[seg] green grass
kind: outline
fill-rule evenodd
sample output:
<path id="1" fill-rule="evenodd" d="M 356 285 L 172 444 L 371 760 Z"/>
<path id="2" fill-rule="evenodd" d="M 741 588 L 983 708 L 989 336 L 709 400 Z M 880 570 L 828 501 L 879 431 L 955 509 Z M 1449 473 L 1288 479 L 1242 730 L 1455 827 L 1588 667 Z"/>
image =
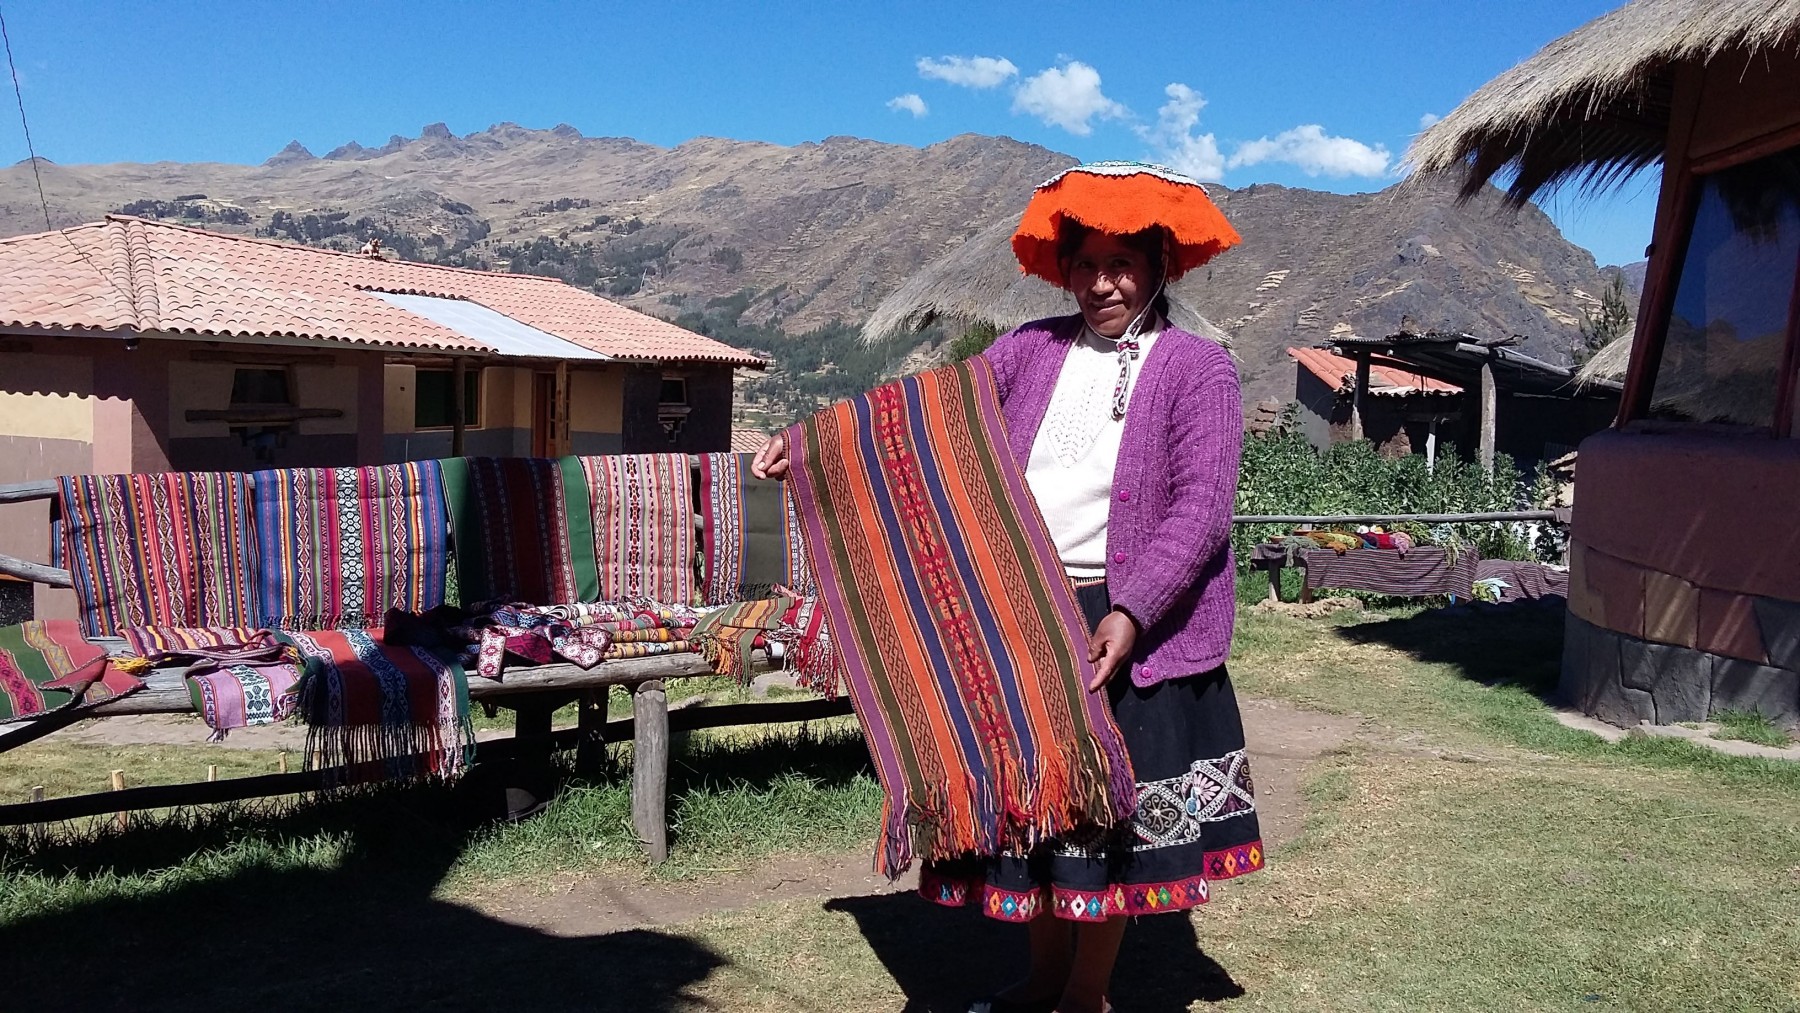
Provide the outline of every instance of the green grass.
<path id="1" fill-rule="evenodd" d="M 1712 734 L 1715 738 L 1741 740 L 1772 747 L 1783 748 L 1793 745 L 1793 737 L 1785 730 L 1760 713 L 1734 710 L 1715 712 L 1712 718 L 1720 727 Z"/>
<path id="2" fill-rule="evenodd" d="M 1631 736 L 1616 744 L 1558 725 L 1545 701 L 1557 682 L 1561 616 L 1512 609 L 1336 615 L 1311 621 L 1245 611 L 1230 664 L 1239 692 L 1366 718 L 1360 736 L 1316 763 L 1305 781 L 1305 830 L 1274 850 L 1265 873 L 1217 887 L 1212 903 L 1190 918 L 1158 917 L 1133 924 L 1114 984 L 1118 1008 L 1364 1011 L 1800 1010 L 1800 764 L 1730 757 L 1677 740 Z M 720 911 L 671 929 L 556 940 L 481 912 L 556 903 L 561 883 L 592 876 L 623 892 L 648 875 L 686 881 L 697 891 L 773 855 L 868 853 L 882 802 L 854 727 L 844 720 L 795 730 L 722 730 L 676 738 L 672 771 L 673 862 L 648 873 L 629 828 L 629 747 L 614 747 L 603 770 L 569 780 L 543 817 L 515 826 L 472 826 L 460 817 L 455 789 L 428 785 L 140 819 L 123 835 L 102 819 L 47 845 L 16 831 L 0 840 L 0 949 L 34 955 L 19 1001 L 51 988 L 64 1004 L 119 1005 L 129 982 L 131 1004 L 144 1007 L 392 1008 L 522 1002 L 533 1008 L 744 1011 L 944 1009 L 1008 977 L 1023 947 L 1018 930 L 901 897 L 813 898 Z M 183 962 L 165 953 L 199 953 L 259 969 L 216 984 L 169 969 Z M 151 939 L 109 951 L 114 978 L 81 975 L 87 951 L 42 940 Z M 177 779 L 196 764 L 172 749 L 141 767 Z"/>

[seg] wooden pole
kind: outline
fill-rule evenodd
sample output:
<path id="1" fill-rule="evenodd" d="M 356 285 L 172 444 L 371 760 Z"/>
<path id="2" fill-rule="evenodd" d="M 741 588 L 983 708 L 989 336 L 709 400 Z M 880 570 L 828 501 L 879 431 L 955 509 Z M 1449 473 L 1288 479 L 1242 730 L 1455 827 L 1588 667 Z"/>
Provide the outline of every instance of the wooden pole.
<path id="1" fill-rule="evenodd" d="M 458 356 L 453 360 L 452 371 L 453 372 L 451 406 L 452 438 L 451 457 L 465 456 L 465 432 L 466 426 L 464 396 L 466 380 L 466 363 L 464 357 Z"/>
<path id="2" fill-rule="evenodd" d="M 278 762 L 278 767 L 279 773 L 284 774 L 289 773 L 289 765 L 288 754 L 285 750 L 279 753 Z"/>
<path id="3" fill-rule="evenodd" d="M 1356 367 L 1355 385 L 1353 393 L 1351 427 L 1353 439 L 1360 440 L 1364 438 L 1364 429 L 1365 407 L 1370 380 L 1371 361 L 1368 353 L 1362 352 L 1355 355 Z"/>
<path id="4" fill-rule="evenodd" d="M 1428 421 L 1426 448 L 1426 456 L 1428 473 L 1434 473 L 1438 438 L 1438 428 L 1440 420 L 1438 416 L 1432 415 Z"/>
<path id="5" fill-rule="evenodd" d="M 111 787 L 114 792 L 120 792 L 125 789 L 124 772 L 120 770 L 112 770 L 111 775 Z M 116 824 L 118 829 L 122 831 L 128 828 L 128 811 L 121 810 L 116 813 Z"/>
<path id="6" fill-rule="evenodd" d="M 48 827 L 46 823 L 39 822 L 31 825 L 30 832 L 32 839 L 36 842 L 41 844 L 47 836 Z M 46 790 L 43 785 L 32 786 L 30 797 L 32 803 L 40 803 L 44 801 L 46 796 Z"/>
<path id="7" fill-rule="evenodd" d="M 552 455 L 561 457 L 571 453 L 570 436 L 571 399 L 568 363 L 564 360 L 556 363 L 552 419 Z"/>
<path id="8" fill-rule="evenodd" d="M 218 779 L 218 769 L 217 765 L 208 765 L 206 780 L 208 782 L 216 782 Z"/>
<path id="9" fill-rule="evenodd" d="M 634 734 L 632 802 L 633 825 L 649 859 L 654 863 L 662 863 L 668 857 L 668 831 L 666 815 L 668 772 L 669 727 L 666 696 L 662 682 L 651 680 L 633 688 Z"/>
<path id="10" fill-rule="evenodd" d="M 1495 469 L 1497 424 L 1497 387 L 1491 361 L 1483 364 L 1480 375 L 1480 415 L 1479 460 L 1486 474 L 1493 475 Z"/>

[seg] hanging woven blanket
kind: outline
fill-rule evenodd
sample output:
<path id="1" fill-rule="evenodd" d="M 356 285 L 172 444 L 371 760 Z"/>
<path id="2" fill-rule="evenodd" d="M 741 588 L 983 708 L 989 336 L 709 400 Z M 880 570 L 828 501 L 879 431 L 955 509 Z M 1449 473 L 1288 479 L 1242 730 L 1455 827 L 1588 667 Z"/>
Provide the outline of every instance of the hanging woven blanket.
<path id="1" fill-rule="evenodd" d="M 789 487 L 782 481 L 756 479 L 750 470 L 751 455 L 716 453 L 699 456 L 703 526 L 703 599 L 707 604 L 720 605 L 773 596 L 778 586 L 802 595 L 812 595 L 815 585 Z"/>
<path id="2" fill-rule="evenodd" d="M 75 476 L 60 479 L 61 532 L 53 554 L 57 564 L 71 570 L 80 607 L 82 630 L 90 636 L 113 635 L 128 627 L 155 626 L 193 627 L 253 625 L 255 541 L 247 476 L 233 473 L 170 473 L 149 475 Z"/>
<path id="3" fill-rule="evenodd" d="M 88 643 L 73 620 L 43 620 L 0 628 L 0 722 L 41 715 L 84 700 L 90 703 L 138 688 L 142 683 L 122 673 L 110 673 L 104 648 Z M 91 688 L 102 691 L 93 700 L 85 697 Z"/>
<path id="4" fill-rule="evenodd" d="M 888 384 L 826 410 L 787 431 L 795 496 L 837 655 L 886 793 L 885 835 L 875 867 L 896 877 L 914 860 L 1021 852 L 1045 838 L 1088 826 L 1109 826 L 1134 812 L 1136 791 L 1129 759 L 1104 695 L 1089 693 L 1083 620 L 1043 522 L 1010 455 L 990 369 L 980 357 Z"/>
<path id="5" fill-rule="evenodd" d="M 675 454 L 585 456 L 577 459 L 585 476 L 591 509 L 591 524 L 598 575 L 598 596 L 550 599 L 555 602 L 646 599 L 683 606 L 695 603 L 694 559 L 695 551 L 691 473 L 688 456 Z"/>
<path id="6" fill-rule="evenodd" d="M 461 602 L 519 601 L 540 604 L 597 600 L 599 586 L 594 545 L 593 511 L 585 473 L 578 459 L 502 458 L 460 458 L 441 461 L 444 492 L 455 535 L 455 565 Z"/>
<path id="7" fill-rule="evenodd" d="M 448 553 L 448 527 L 440 465 L 436 460 L 366 467 L 269 470 L 255 473 L 253 494 L 259 565 L 258 623 L 280 629 L 366 628 L 381 625 L 388 609 L 420 613 L 444 602 Z"/>
<path id="8" fill-rule="evenodd" d="M 751 677 L 751 651 L 760 648 L 795 672 L 798 685 L 835 698 L 837 687 L 836 657 L 824 628 L 824 613 L 816 598 L 784 596 L 733 603 L 713 611 L 700 620 L 691 634 L 692 642 L 717 673 L 746 683 Z"/>
<path id="9" fill-rule="evenodd" d="M 354 782 L 458 773 L 472 760 L 474 743 L 466 674 L 461 665 L 443 660 L 424 648 L 384 643 L 382 629 L 315 632 L 283 631 L 276 636 L 298 650 L 303 666 L 298 706 L 309 728 L 305 757 L 309 769 L 346 768 L 347 779 Z"/>

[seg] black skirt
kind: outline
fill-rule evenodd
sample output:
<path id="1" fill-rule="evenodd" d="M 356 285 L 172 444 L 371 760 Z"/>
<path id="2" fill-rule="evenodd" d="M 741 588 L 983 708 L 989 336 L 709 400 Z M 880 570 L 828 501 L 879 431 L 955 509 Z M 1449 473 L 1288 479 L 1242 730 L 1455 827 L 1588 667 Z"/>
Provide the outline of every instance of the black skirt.
<path id="1" fill-rule="evenodd" d="M 925 863 L 919 891 L 926 899 L 949 906 L 979 905 L 985 915 L 1004 921 L 1029 921 L 1047 909 L 1060 918 L 1088 921 L 1191 909 L 1208 901 L 1211 883 L 1262 869 L 1264 858 L 1241 717 L 1225 667 L 1137 688 L 1122 669 L 1106 687 L 1138 782 L 1138 804 L 1133 819 L 1117 827 L 1046 842 L 1028 854 Z M 1077 586 L 1078 600 L 1091 627 L 1112 610 L 1104 581 Z"/>

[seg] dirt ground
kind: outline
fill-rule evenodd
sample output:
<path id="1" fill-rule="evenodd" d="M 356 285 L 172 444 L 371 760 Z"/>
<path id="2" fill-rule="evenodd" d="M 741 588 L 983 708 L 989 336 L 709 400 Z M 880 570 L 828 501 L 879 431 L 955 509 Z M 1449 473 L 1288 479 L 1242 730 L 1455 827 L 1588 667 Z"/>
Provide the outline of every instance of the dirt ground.
<path id="1" fill-rule="evenodd" d="M 684 922 L 710 913 L 808 897 L 826 899 L 875 896 L 911 890 L 917 877 L 910 874 L 894 884 L 871 871 L 871 856 L 859 853 L 829 858 L 786 858 L 762 862 L 693 884 L 581 876 L 545 886 L 541 891 L 505 890 L 486 891 L 458 899 L 468 908 L 511 925 L 526 927 L 557 937 L 573 937 Z M 1267 845 L 1277 847 L 1299 833 L 1306 813 L 1300 787 L 1309 763 L 1348 741 L 1361 726 L 1361 720 L 1311 711 L 1273 700 L 1248 698 L 1241 700 L 1262 832 Z"/>

